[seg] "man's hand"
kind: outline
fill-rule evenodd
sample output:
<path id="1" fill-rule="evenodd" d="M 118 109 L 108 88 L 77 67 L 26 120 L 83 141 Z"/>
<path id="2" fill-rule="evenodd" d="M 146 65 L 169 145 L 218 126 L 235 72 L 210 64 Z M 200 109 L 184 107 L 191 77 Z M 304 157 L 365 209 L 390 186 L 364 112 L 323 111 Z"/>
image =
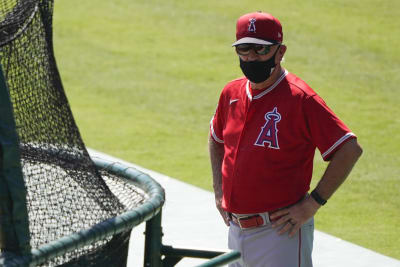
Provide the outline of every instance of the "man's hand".
<path id="1" fill-rule="evenodd" d="M 215 200 L 216 206 L 224 221 L 227 226 L 230 226 L 230 220 L 228 212 L 225 211 L 222 207 L 222 197 L 219 197 L 215 196 Z"/>
<path id="2" fill-rule="evenodd" d="M 273 228 L 281 227 L 278 233 L 282 234 L 289 231 L 289 236 L 292 237 L 295 235 L 305 222 L 307 222 L 310 218 L 314 216 L 314 215 L 321 206 L 311 197 L 308 194 L 305 199 L 298 203 L 288 208 L 282 209 L 275 212 L 270 215 L 270 220 L 271 218 Z"/>

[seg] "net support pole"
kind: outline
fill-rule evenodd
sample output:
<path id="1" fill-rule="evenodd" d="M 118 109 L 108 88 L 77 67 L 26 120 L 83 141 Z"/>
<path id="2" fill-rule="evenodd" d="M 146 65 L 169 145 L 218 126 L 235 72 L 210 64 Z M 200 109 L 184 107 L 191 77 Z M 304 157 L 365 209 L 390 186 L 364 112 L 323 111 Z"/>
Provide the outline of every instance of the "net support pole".
<path id="1" fill-rule="evenodd" d="M 163 265 L 161 257 L 162 241 L 162 237 L 163 233 L 162 232 L 161 222 L 162 214 L 161 216 L 162 210 L 156 216 L 146 222 L 145 237 L 145 248 L 144 263 L 144 267 L 162 267 Z"/>
<path id="2" fill-rule="evenodd" d="M 216 251 L 205 249 L 191 248 L 175 248 L 171 246 L 166 246 L 162 244 L 162 239 L 163 235 L 161 223 L 162 217 L 161 210 L 156 216 L 146 222 L 145 237 L 144 267 L 170 267 L 174 266 L 184 258 L 187 257 L 193 258 L 212 259 L 198 267 L 213 267 L 220 266 L 237 261 L 241 256 L 240 252 L 231 250 L 221 251 Z"/>
<path id="3" fill-rule="evenodd" d="M 30 239 L 28 217 L 26 202 L 26 190 L 24 182 L 20 160 L 20 155 L 18 139 L 12 108 L 10 97 L 1 66 L 0 67 L 0 250 L 18 254 L 24 254 L 30 252 Z"/>

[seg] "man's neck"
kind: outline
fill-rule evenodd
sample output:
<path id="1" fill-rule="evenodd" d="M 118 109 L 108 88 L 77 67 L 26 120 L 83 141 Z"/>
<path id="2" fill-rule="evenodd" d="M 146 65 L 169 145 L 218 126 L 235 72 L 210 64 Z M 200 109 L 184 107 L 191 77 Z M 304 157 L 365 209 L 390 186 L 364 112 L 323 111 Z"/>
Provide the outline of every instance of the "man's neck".
<path id="1" fill-rule="evenodd" d="M 251 88 L 254 90 L 259 90 L 264 89 L 272 85 L 278 80 L 281 75 L 285 70 L 279 65 L 278 63 L 270 77 L 266 80 L 260 83 L 256 83 L 250 82 Z"/>

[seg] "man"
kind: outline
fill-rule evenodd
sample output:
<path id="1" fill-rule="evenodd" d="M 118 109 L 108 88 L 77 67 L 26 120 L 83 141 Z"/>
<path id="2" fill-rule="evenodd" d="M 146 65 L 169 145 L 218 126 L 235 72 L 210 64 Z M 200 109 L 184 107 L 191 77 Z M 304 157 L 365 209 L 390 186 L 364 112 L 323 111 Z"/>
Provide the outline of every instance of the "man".
<path id="1" fill-rule="evenodd" d="M 312 267 L 311 255 L 314 229 L 313 216 L 326 202 L 347 177 L 362 152 L 355 136 L 343 122 L 330 110 L 322 99 L 303 81 L 282 67 L 280 63 L 287 49 L 283 42 L 283 34 L 280 22 L 269 13 L 255 12 L 240 17 L 237 22 L 236 41 L 233 45 L 239 58 L 241 68 L 245 76 L 230 82 L 224 88 L 221 94 L 216 112 L 210 123 L 209 147 L 213 177 L 216 205 L 229 229 L 229 248 L 241 251 L 242 256 L 241 261 L 230 266 L 273 267 Z M 329 162 L 325 172 L 315 189 L 308 195 L 312 175 L 314 152 L 318 148 L 324 160 Z"/>

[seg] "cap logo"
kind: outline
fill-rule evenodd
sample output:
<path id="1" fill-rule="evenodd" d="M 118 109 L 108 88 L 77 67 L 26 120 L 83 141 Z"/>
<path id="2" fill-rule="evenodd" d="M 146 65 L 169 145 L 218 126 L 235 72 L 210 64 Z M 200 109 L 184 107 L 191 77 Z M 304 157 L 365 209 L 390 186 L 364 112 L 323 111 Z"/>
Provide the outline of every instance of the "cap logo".
<path id="1" fill-rule="evenodd" d="M 249 18 L 250 25 L 249 23 L 248 31 L 250 32 L 254 32 L 254 33 L 256 32 L 256 28 L 255 24 L 256 20 L 255 18 L 251 18 L 250 20 Z"/>

